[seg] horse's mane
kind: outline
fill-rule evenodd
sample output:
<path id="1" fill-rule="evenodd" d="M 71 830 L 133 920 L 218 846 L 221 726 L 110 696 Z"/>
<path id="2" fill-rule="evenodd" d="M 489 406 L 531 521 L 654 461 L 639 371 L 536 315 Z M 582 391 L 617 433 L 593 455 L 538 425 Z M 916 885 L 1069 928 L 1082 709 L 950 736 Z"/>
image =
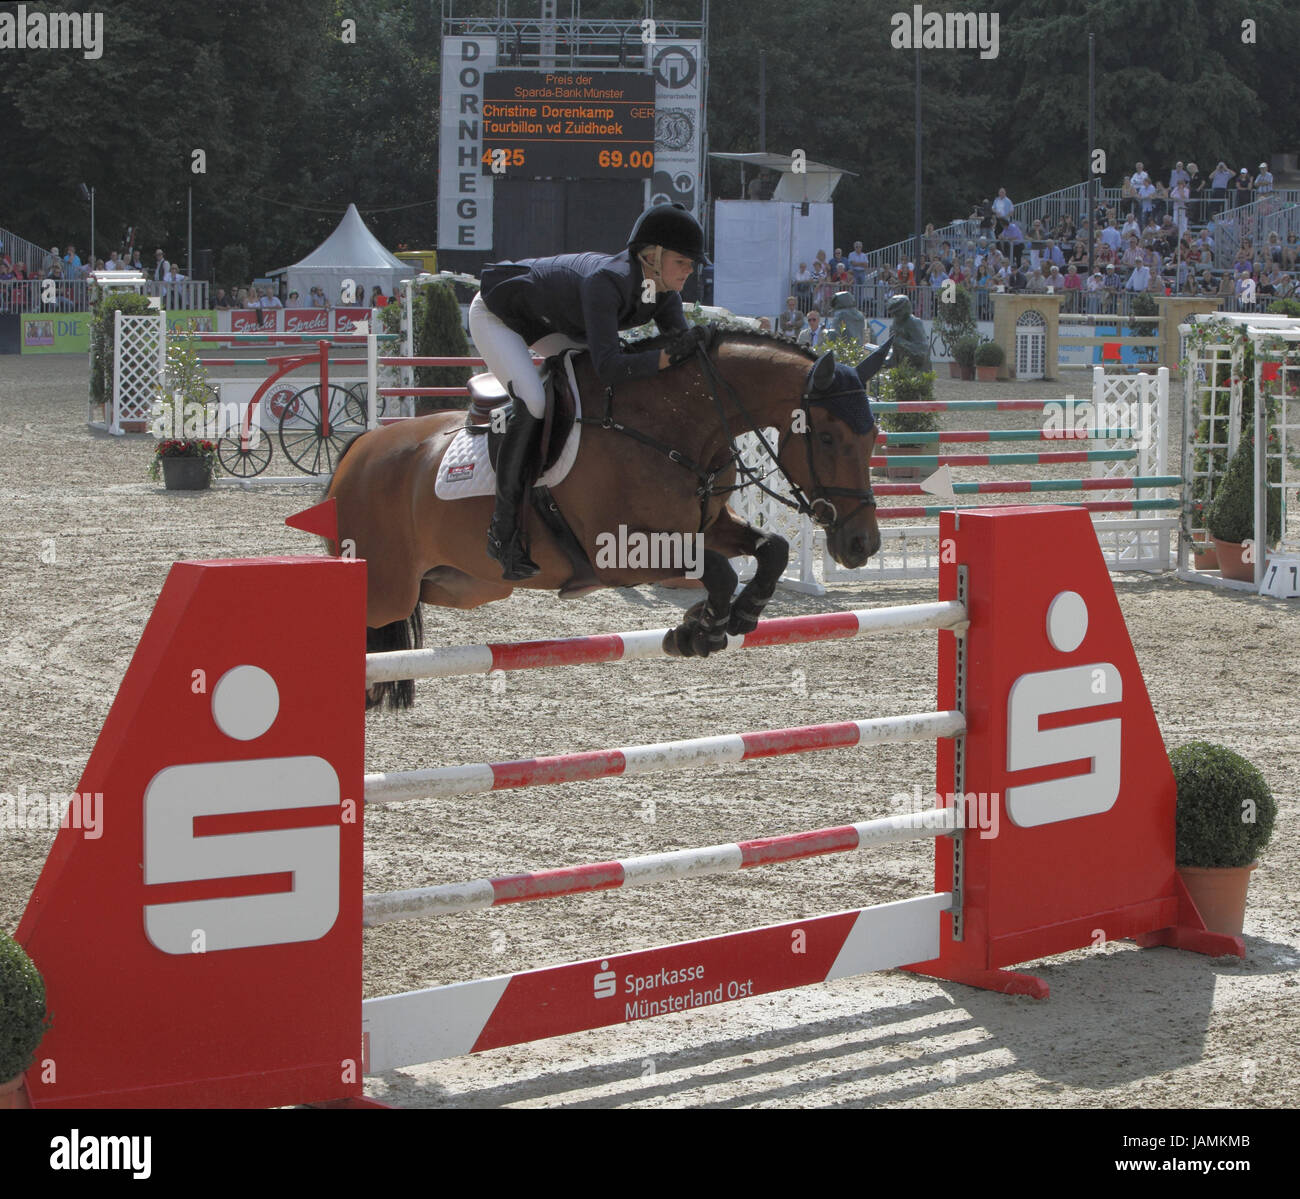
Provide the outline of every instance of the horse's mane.
<path id="1" fill-rule="evenodd" d="M 719 329 L 717 345 L 744 345 L 767 346 L 794 351 L 810 363 L 816 361 L 819 356 L 817 352 L 788 335 L 772 331 Z M 636 342 L 634 348 L 639 350 L 661 349 L 673 334 L 661 334 L 654 337 Z"/>

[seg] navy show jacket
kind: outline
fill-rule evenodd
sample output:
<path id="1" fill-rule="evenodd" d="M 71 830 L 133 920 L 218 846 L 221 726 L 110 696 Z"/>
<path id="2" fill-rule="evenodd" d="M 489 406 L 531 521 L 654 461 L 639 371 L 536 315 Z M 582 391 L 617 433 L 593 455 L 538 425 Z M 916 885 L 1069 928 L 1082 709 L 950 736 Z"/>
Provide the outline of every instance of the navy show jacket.
<path id="1" fill-rule="evenodd" d="M 487 265 L 482 272 L 482 298 L 489 310 L 531 345 L 549 333 L 561 332 L 588 345 L 595 370 L 605 386 L 654 375 L 659 369 L 659 350 L 622 353 L 617 333 L 654 320 L 663 334 L 687 329 L 680 296 L 677 292 L 661 293 L 653 303 L 642 303 L 643 272 L 628 249 L 616 255 L 581 253 Z"/>

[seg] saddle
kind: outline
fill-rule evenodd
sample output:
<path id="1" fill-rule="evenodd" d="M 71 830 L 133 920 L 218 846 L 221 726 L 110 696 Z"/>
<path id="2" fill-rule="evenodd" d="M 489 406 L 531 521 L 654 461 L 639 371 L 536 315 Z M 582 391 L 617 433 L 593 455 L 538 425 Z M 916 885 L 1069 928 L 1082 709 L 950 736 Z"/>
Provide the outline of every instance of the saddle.
<path id="1" fill-rule="evenodd" d="M 539 446 L 534 446 L 530 474 L 534 479 L 544 474 L 555 465 L 573 427 L 577 411 L 562 356 L 547 360 L 542 379 L 546 405 Z M 512 399 L 494 374 L 485 373 L 471 377 L 468 384 L 471 400 L 467 424 L 471 432 L 482 432 L 487 436 L 489 459 L 496 470 L 500 445 L 504 433 L 492 430 L 492 414 L 499 408 L 506 408 L 508 417 Z"/>
<path id="2" fill-rule="evenodd" d="M 575 391 L 577 386 L 572 365 L 576 352 L 568 352 L 546 360 L 542 377 L 545 400 L 545 416 L 536 442 L 531 449 L 526 474 L 530 481 L 540 478 L 554 466 L 565 448 L 576 419 Z M 530 506 L 553 535 L 569 560 L 573 573 L 559 591 L 560 598 L 576 597 L 605 586 L 596 576 L 590 559 L 554 500 L 549 488 L 529 482 Z M 492 414 L 504 406 L 508 415 L 513 401 L 505 388 L 493 374 L 485 373 L 471 377 L 468 385 L 471 401 L 466 427 L 472 433 L 481 433 L 487 437 L 489 459 L 495 471 L 504 432 L 493 430 Z"/>

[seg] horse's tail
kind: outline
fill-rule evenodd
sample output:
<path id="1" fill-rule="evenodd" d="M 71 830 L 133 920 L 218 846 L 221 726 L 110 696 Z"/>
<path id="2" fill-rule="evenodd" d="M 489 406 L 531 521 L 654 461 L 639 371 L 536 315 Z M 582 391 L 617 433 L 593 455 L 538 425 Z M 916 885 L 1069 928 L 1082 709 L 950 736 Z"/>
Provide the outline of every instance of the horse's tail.
<path id="1" fill-rule="evenodd" d="M 377 628 L 367 628 L 367 652 L 385 652 L 423 648 L 423 620 L 419 602 L 408 617 Z M 366 689 L 366 707 L 367 711 L 385 704 L 392 710 L 410 709 L 413 705 L 415 697 L 414 679 L 378 683 Z"/>

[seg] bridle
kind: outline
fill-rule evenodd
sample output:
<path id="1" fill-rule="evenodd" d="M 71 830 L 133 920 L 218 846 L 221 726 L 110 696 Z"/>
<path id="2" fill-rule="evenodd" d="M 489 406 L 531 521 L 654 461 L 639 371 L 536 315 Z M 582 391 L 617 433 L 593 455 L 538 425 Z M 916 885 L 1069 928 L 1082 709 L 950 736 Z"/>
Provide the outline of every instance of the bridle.
<path id="1" fill-rule="evenodd" d="M 684 453 L 639 430 L 624 424 L 613 417 L 613 388 L 607 388 L 604 417 L 582 415 L 578 422 L 614 431 L 660 453 L 674 463 L 695 474 L 700 483 L 696 493 L 701 505 L 700 530 L 706 526 L 709 499 L 755 486 L 776 501 L 808 517 L 829 534 L 838 531 L 864 507 L 877 507 L 872 488 L 858 489 L 829 486 L 820 482 L 815 461 L 811 405 L 829 402 L 846 392 L 819 392 L 812 387 L 812 372 L 799 401 L 811 486 L 807 493 L 790 475 L 780 460 L 780 440 L 776 450 L 770 445 L 759 424 L 701 345 L 697 347 L 697 358 L 730 450 L 728 459 L 711 470 Z M 727 417 L 722 395 L 724 389 L 747 425 L 741 432 L 752 432 L 791 493 L 782 495 L 763 482 L 768 472 L 748 466 L 743 460 Z M 841 517 L 831 496 L 859 500 L 848 517 Z M 727 486 L 718 486 L 717 477 L 734 467 L 740 482 Z"/>
<path id="2" fill-rule="evenodd" d="M 837 531 L 857 516 L 862 507 L 877 507 L 872 487 L 861 489 L 830 486 L 821 482 L 816 465 L 813 439 L 814 435 L 811 407 L 816 403 L 827 403 L 845 392 L 818 392 L 813 388 L 811 372 L 799 402 L 804 417 L 800 434 L 804 439 L 809 472 L 810 486 L 807 493 L 790 475 L 780 460 L 780 438 L 776 450 L 769 444 L 759 425 L 701 346 L 697 356 L 716 409 L 732 451 L 732 461 L 742 482 L 716 492 L 733 491 L 754 485 L 770 497 L 808 517 L 829 534 Z M 782 495 L 763 482 L 766 472 L 760 473 L 743 462 L 728 422 L 720 392 L 724 387 L 767 456 L 784 480 L 790 496 Z M 847 517 L 841 517 L 831 496 L 858 500 L 857 504 Z"/>

